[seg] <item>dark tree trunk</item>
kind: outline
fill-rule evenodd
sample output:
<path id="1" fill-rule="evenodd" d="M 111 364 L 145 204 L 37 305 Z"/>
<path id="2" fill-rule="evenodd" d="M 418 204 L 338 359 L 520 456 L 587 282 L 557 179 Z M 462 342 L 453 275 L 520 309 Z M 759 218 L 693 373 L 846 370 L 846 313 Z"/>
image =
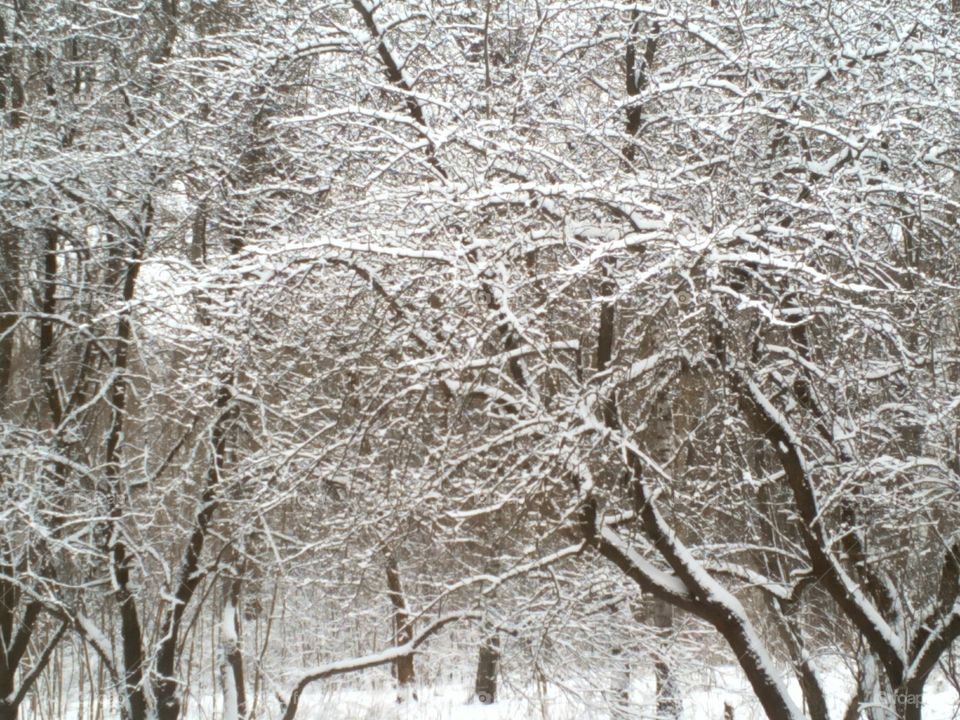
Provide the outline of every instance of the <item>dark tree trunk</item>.
<path id="1" fill-rule="evenodd" d="M 922 720 L 922 708 L 924 684 L 923 680 L 913 680 L 894 690 L 894 703 L 897 720 Z"/>
<path id="2" fill-rule="evenodd" d="M 770 611 L 782 642 L 787 649 L 793 661 L 808 714 L 812 720 L 829 720 L 826 698 L 815 669 L 805 649 L 802 630 L 793 615 L 796 603 L 788 603 L 776 598 L 768 598 Z M 759 531 L 764 544 L 770 547 L 778 547 L 785 534 L 781 526 L 776 503 L 771 496 L 770 485 L 762 485 L 757 494 L 756 504 L 767 520 L 759 524 Z M 764 553 L 757 559 L 765 568 L 768 577 L 786 578 L 786 573 L 778 562 L 770 562 Z M 750 455 L 751 467 L 754 477 L 761 477 L 765 474 L 760 449 L 756 448 Z"/>
<path id="3" fill-rule="evenodd" d="M 798 668 L 798 676 L 803 696 L 807 706 L 807 712 L 813 720 L 829 720 L 829 714 L 824 694 L 811 662 L 802 659 Z"/>
<path id="4" fill-rule="evenodd" d="M 490 632 L 482 640 L 479 648 L 477 668 L 475 683 L 475 695 L 478 701 L 484 704 L 491 704 L 495 702 L 496 698 L 500 659 L 500 639 L 498 634 L 489 627 L 484 629 Z"/>
<path id="5" fill-rule="evenodd" d="M 228 703 L 235 701 L 236 717 L 241 720 L 246 717 L 246 700 L 241 638 L 241 610 L 240 599 L 242 584 L 242 574 L 225 581 L 225 593 L 222 635 L 223 665 L 222 669 L 223 677 L 225 716 Z"/>
<path id="6" fill-rule="evenodd" d="M 633 98 L 637 96 L 646 88 L 648 81 L 648 74 L 653 64 L 657 49 L 659 25 L 654 23 L 651 33 L 646 39 L 642 56 L 637 56 L 636 45 L 640 39 L 642 19 L 639 12 L 635 9 L 631 11 L 630 24 L 625 52 L 625 76 L 627 97 Z M 626 132 L 631 137 L 624 146 L 623 157 L 628 165 L 635 160 L 636 148 L 632 139 L 637 137 L 642 123 L 643 115 L 643 105 L 635 101 L 626 111 Z"/>
<path id="7" fill-rule="evenodd" d="M 397 560 L 395 554 L 389 549 L 386 554 L 386 577 L 388 592 L 388 597 L 393 607 L 393 621 L 394 640 L 395 646 L 401 646 L 411 641 L 413 637 L 413 629 L 403 589 Z M 396 659 L 394 663 L 394 671 L 400 693 L 397 700 L 402 700 L 406 690 L 412 690 L 415 679 L 414 654 L 409 654 Z M 411 691 L 411 696 L 416 700 L 416 693 Z"/>
<path id="8" fill-rule="evenodd" d="M 207 224 L 207 216 L 205 207 L 202 204 L 197 210 L 192 225 L 192 236 L 189 248 L 189 257 L 191 264 L 196 266 L 206 262 L 206 246 Z"/>
<path id="9" fill-rule="evenodd" d="M 121 558 L 118 562 L 117 579 L 118 585 L 121 589 L 122 597 L 120 604 L 121 626 L 121 637 L 124 665 L 124 678 L 125 698 L 128 708 L 129 720 L 147 720 L 147 707 L 143 684 L 144 654 L 142 644 L 142 633 L 134 598 L 128 589 L 129 581 L 129 568 L 126 560 Z"/>
<path id="10" fill-rule="evenodd" d="M 19 593 L 16 587 L 4 577 L 0 577 L 0 648 L 9 648 L 13 644 L 14 628 L 14 619 L 19 600 Z M 16 720 L 17 710 L 9 705 L 4 699 L 12 695 L 14 688 L 15 678 L 17 667 L 13 662 L 9 652 L 0 652 L 0 720 Z M 11 564 L 5 562 L 0 569 L 4 576 L 12 572 Z"/>
<path id="11" fill-rule="evenodd" d="M 6 18 L 0 17 L 0 44 L 6 45 L 8 49 L 0 53 L 0 113 L 0 124 L 6 123 L 11 129 L 17 129 L 23 124 L 24 118 L 23 106 L 25 99 L 24 89 L 18 72 L 16 72 L 14 51 L 10 48 L 19 40 L 17 32 L 11 33 L 12 37 L 8 38 Z M 10 89 L 8 94 L 7 87 L 8 80 Z"/>
<path id="12" fill-rule="evenodd" d="M 211 433 L 211 446 L 212 456 L 207 470 L 199 507 L 194 517 L 192 530 L 185 548 L 173 593 L 175 601 L 165 614 L 161 632 L 162 639 L 156 652 L 156 670 L 158 677 L 155 690 L 158 720 L 180 720 L 181 702 L 177 677 L 178 645 L 183 617 L 187 606 L 192 600 L 206 573 L 201 567 L 201 559 L 211 524 L 218 509 L 217 490 L 226 465 L 229 433 L 236 416 L 236 409 L 228 407 L 233 397 L 234 376 L 228 372 L 221 375 L 213 408 L 219 413 Z M 206 214 L 201 209 L 195 219 L 191 247 L 191 261 L 195 263 L 202 256 L 206 242 Z M 205 317 L 201 314 L 201 322 L 205 322 Z M 241 693 L 242 684 L 237 687 Z"/>
<path id="13" fill-rule="evenodd" d="M 16 232 L 0 234 L 0 413 L 4 410 L 12 376 L 14 339 L 12 329 L 16 321 L 20 302 L 19 269 L 19 238 Z"/>
<path id="14" fill-rule="evenodd" d="M 14 675 L 3 666 L 0 670 L 0 720 L 17 720 L 18 716 L 18 705 L 11 705 L 5 698 L 9 697 L 13 692 L 14 686 Z"/>
<path id="15" fill-rule="evenodd" d="M 119 533 L 112 526 L 101 529 L 104 533 L 104 546 L 111 561 L 121 623 L 121 638 L 124 674 L 125 697 L 130 720 L 145 720 L 147 712 L 143 673 L 145 662 L 142 628 L 135 597 L 132 591 L 130 574 L 131 560 Z M 105 475 L 108 481 L 106 501 L 111 524 L 119 523 L 123 516 L 120 462 L 123 447 L 124 423 L 126 416 L 127 382 L 126 376 L 132 332 L 132 323 L 129 308 L 120 315 L 117 325 L 117 341 L 113 363 L 118 376 L 110 389 L 110 402 L 112 414 L 105 452 Z M 149 204 L 145 210 L 145 238 L 131 241 L 129 259 L 123 280 L 122 299 L 128 308 L 134 296 L 142 253 L 153 217 L 152 208 Z M 55 390 L 50 390 L 51 408 L 55 416 L 62 414 Z"/>
<path id="16" fill-rule="evenodd" d="M 862 717 L 866 720 L 921 720 L 923 696 L 925 682 L 921 679 L 914 679 L 892 689 L 882 674 L 882 668 L 874 659 L 865 656 L 858 675 L 857 690 L 846 709 L 842 720 L 858 720 Z"/>
<path id="17" fill-rule="evenodd" d="M 24 695 L 34 684 L 41 670 L 48 660 L 52 645 L 35 661 L 32 670 L 20 674 L 20 688 L 17 687 L 18 670 L 35 634 L 41 611 L 41 603 L 35 600 L 26 602 L 16 580 L 24 568 L 18 566 L 12 552 L 4 551 L 0 561 L 0 670 L 0 720 L 15 720 Z M 7 411 L 14 387 L 14 331 L 21 305 L 20 269 L 21 265 L 21 239 L 19 230 L 5 228 L 0 234 L 0 419 L 8 419 Z M 49 229 L 45 234 L 43 311 L 50 317 L 56 310 L 56 288 L 58 233 Z M 41 321 L 41 336 L 40 353 L 43 359 L 41 373 L 44 379 L 50 377 L 54 340 L 52 323 L 49 317 Z M 54 475 L 61 483 L 66 471 L 60 463 L 54 463 Z M 53 568 L 43 562 L 40 572 L 49 580 Z M 9 480 L 0 474 L 0 487 Z M 54 646 L 63 633 L 62 629 L 55 637 Z M 6 36 L 0 26 L 0 41 Z"/>
<path id="18" fill-rule="evenodd" d="M 723 637 L 736 657 L 767 717 L 773 720 L 800 719 L 801 715 L 778 680 L 764 646 L 758 643 L 754 628 L 739 603 L 716 598 L 716 582 L 705 572 L 695 574 L 687 564 L 685 548 L 670 534 L 650 498 L 643 481 L 641 459 L 628 450 L 627 457 L 633 477 L 634 505 L 648 538 L 672 567 L 679 581 L 694 592 L 682 595 L 649 578 L 617 544 L 597 533 L 596 503 L 589 501 L 582 506 L 580 522 L 587 541 L 594 545 L 601 554 L 619 567 L 644 590 L 676 606 L 690 611 L 712 625 Z"/>
<path id="19" fill-rule="evenodd" d="M 422 134 L 425 145 L 427 161 L 439 176 L 445 179 L 449 176 L 442 166 L 436 154 L 436 148 L 431 138 L 425 131 L 427 127 L 426 117 L 420 103 L 405 79 L 401 69 L 402 63 L 398 63 L 393 53 L 386 43 L 383 33 L 376 23 L 373 13 L 379 5 L 370 8 L 361 0 L 353 0 L 352 5 L 361 17 L 368 32 L 377 45 L 377 52 L 388 81 L 404 93 L 406 110 L 417 125 L 425 130 Z"/>
<path id="20" fill-rule="evenodd" d="M 722 610 L 713 614 L 713 623 L 733 651 L 767 717 L 772 720 L 781 718 L 786 720 L 795 716 L 788 697 L 778 685 L 769 668 L 758 658 L 749 642 L 750 633 L 740 620 Z"/>

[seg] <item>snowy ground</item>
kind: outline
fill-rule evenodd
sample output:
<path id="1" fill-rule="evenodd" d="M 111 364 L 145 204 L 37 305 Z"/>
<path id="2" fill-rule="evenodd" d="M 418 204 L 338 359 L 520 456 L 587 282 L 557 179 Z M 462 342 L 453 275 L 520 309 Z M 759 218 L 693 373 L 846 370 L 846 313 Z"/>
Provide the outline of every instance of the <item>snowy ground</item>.
<path id="1" fill-rule="evenodd" d="M 609 720 L 610 712 L 599 693 L 587 694 L 553 688 L 543 695 L 534 690 L 525 695 L 510 691 L 499 703 L 488 706 L 467 702 L 469 692 L 459 687 L 421 688 L 418 702 L 397 704 L 395 692 L 387 691 L 361 691 L 339 690 L 311 695 L 301 706 L 298 719 L 307 720 Z M 688 688 L 684 703 L 684 720 L 722 720 L 725 702 L 733 707 L 735 720 L 764 720 L 765 716 L 747 688 L 738 682 L 737 673 L 726 669 L 716 672 L 716 682 Z M 957 696 L 945 682 L 936 677 L 928 683 L 923 720 L 957 720 L 960 716 Z M 636 707 L 629 717 L 639 720 L 655 717 L 653 704 L 643 699 L 652 698 L 653 682 L 636 683 L 632 691 Z M 828 682 L 831 717 L 840 719 L 850 694 L 846 682 Z"/>
<path id="2" fill-rule="evenodd" d="M 303 696 L 297 720 L 611 720 L 609 706 L 600 692 L 553 686 L 543 692 L 534 688 L 505 690 L 500 701 L 490 706 L 469 701 L 468 685 L 447 685 L 419 688 L 417 702 L 396 703 L 396 692 L 389 688 L 360 690 L 347 687 L 315 687 Z M 684 720 L 723 720 L 725 702 L 733 707 L 735 720 L 765 720 L 765 716 L 736 669 L 722 666 L 697 678 L 688 678 L 684 698 Z M 927 683 L 924 708 L 924 720 L 960 720 L 960 701 L 950 685 L 942 677 L 936 676 Z M 825 677 L 832 719 L 841 718 L 852 689 L 849 682 L 838 672 Z M 653 678 L 638 681 L 632 688 L 632 697 L 635 704 L 629 718 L 639 720 L 653 720 Z M 194 705 L 190 720 L 212 720 L 220 716 L 209 707 L 202 709 Z M 799 688 L 793 687 L 795 698 L 800 701 Z M 276 706 L 269 709 L 276 714 Z"/>
<path id="3" fill-rule="evenodd" d="M 610 706 L 602 692 L 574 686 L 552 685 L 548 688 L 505 688 L 497 704 L 485 705 L 470 701 L 469 682 L 418 687 L 418 701 L 398 703 L 396 692 L 385 682 L 381 688 L 358 689 L 347 684 L 339 685 L 316 683 L 301 699 L 297 720 L 611 720 Z M 684 678 L 683 720 L 723 720 L 725 703 L 733 707 L 735 720 L 765 720 L 765 716 L 737 669 L 727 665 Z M 960 701 L 950 684 L 938 674 L 927 681 L 923 720 L 960 720 Z M 631 689 L 632 707 L 629 715 L 618 716 L 618 720 L 654 720 L 653 677 L 639 679 Z M 832 720 L 840 720 L 852 690 L 850 680 L 838 671 L 823 674 Z M 219 720 L 222 716 L 218 697 L 208 695 L 201 700 L 193 696 L 187 702 L 187 720 Z M 279 704 L 271 697 L 264 714 L 261 704 L 259 716 L 274 719 L 279 718 Z M 22 720 L 49 720 L 49 712 L 30 713 L 28 706 Z M 63 720 L 76 720 L 77 714 L 75 706 L 62 715 Z M 799 704 L 801 695 L 795 684 L 792 691 Z M 107 718 L 117 708 L 107 707 Z M 89 717 L 89 706 L 81 717 Z"/>

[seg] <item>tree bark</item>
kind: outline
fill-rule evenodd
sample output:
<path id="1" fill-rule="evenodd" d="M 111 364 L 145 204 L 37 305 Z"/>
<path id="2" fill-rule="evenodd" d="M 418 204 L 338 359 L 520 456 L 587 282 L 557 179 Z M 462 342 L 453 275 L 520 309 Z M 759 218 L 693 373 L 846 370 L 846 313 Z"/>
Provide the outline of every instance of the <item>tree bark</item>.
<path id="1" fill-rule="evenodd" d="M 496 701 L 497 687 L 500 659 L 500 639 L 495 630 L 487 626 L 483 629 L 489 632 L 480 643 L 475 684 L 475 694 L 478 701 L 484 704 L 491 704 Z"/>
<path id="2" fill-rule="evenodd" d="M 6 414 L 6 405 L 12 373 L 13 349 L 13 327 L 15 323 L 15 313 L 19 305 L 18 239 L 16 234 L 12 232 L 0 237 L 0 413 Z M 10 648 L 14 641 L 14 620 L 19 603 L 20 595 L 15 585 L 6 578 L 14 572 L 12 557 L 5 557 L 0 565 L 0 632 L 0 648 Z M 0 652 L 0 698 L 7 698 L 13 693 L 17 666 L 9 652 Z M 6 702 L 0 700 L 0 720 L 16 720 L 17 709 L 8 707 Z M 0 41 L 4 37 L 0 31 Z"/>
<path id="3" fill-rule="evenodd" d="M 640 13 L 635 9 L 631 10 L 630 24 L 625 51 L 625 76 L 627 97 L 635 98 L 647 87 L 649 70 L 653 64 L 656 53 L 659 33 L 659 25 L 655 23 L 650 34 L 646 39 L 642 57 L 637 57 L 636 44 L 639 40 L 641 19 Z M 639 134 L 643 115 L 642 103 L 635 102 L 626 109 L 626 133 L 630 136 L 624 146 L 623 157 L 628 166 L 635 160 L 636 147 L 633 141 Z"/>
<path id="4" fill-rule="evenodd" d="M 474 696 L 481 704 L 491 704 L 496 702 L 497 687 L 501 655 L 501 644 L 499 634 L 490 620 L 485 620 L 481 627 L 481 640 L 479 646 L 474 687 Z M 484 548 L 483 552 L 488 556 L 484 564 L 484 572 L 496 576 L 501 570 L 501 566 L 499 554 L 499 543 L 494 542 L 491 547 Z"/>
<path id="5" fill-rule="evenodd" d="M 921 720 L 923 699 L 924 679 L 919 679 L 905 684 L 894 690 L 894 707 L 898 720 Z"/>
<path id="6" fill-rule="evenodd" d="M 5 411 L 13 368 L 14 335 L 13 331 L 20 302 L 19 267 L 19 234 L 12 231 L 0 235 L 0 412 Z"/>
<path id="7" fill-rule="evenodd" d="M 110 391 L 111 418 L 105 453 L 105 473 L 108 483 L 106 499 L 110 521 L 104 543 L 111 566 L 121 622 L 121 641 L 124 670 L 125 709 L 131 720 L 145 720 L 147 713 L 147 703 L 144 685 L 145 652 L 143 647 L 142 630 L 135 595 L 131 589 L 130 558 L 116 526 L 123 516 L 120 461 L 123 443 L 127 393 L 127 370 L 132 332 L 130 310 L 140 266 L 142 252 L 152 220 L 152 208 L 148 205 L 145 211 L 146 218 L 144 238 L 131 241 L 130 255 L 123 281 L 122 297 L 125 309 L 121 312 L 117 326 L 117 343 L 113 363 L 114 370 L 117 374 Z M 57 407 L 56 414 L 62 414 L 55 387 L 50 390 L 52 408 Z"/>
<path id="8" fill-rule="evenodd" d="M 413 627 L 402 585 L 397 558 L 393 551 L 386 550 L 386 577 L 388 592 L 388 597 L 393 608 L 392 620 L 394 636 L 394 644 L 398 647 L 406 645 L 413 640 Z M 398 701 L 402 701 L 408 693 L 415 700 L 417 694 L 412 690 L 415 679 L 414 657 L 411 653 L 396 658 L 394 662 L 394 671 L 399 690 Z"/>
<path id="9" fill-rule="evenodd" d="M 223 712 L 224 720 L 243 720 L 246 716 L 246 700 L 241 638 L 240 603 L 242 577 L 239 573 L 236 577 L 227 579 L 224 584 L 224 604 L 221 631 L 221 649 L 222 655 L 221 672 L 224 708 Z"/>

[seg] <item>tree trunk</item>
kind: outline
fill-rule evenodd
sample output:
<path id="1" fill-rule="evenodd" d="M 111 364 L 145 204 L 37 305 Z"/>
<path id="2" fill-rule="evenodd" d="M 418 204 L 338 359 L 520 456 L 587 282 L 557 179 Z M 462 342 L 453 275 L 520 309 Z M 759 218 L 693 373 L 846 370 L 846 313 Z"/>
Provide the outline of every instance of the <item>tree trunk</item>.
<path id="1" fill-rule="evenodd" d="M 875 657 L 868 650 L 862 659 L 857 695 L 851 702 L 844 719 L 866 718 L 866 720 L 921 720 L 923 695 L 925 681 L 921 679 L 913 679 L 902 683 L 897 687 L 891 687 Z"/>
<path id="2" fill-rule="evenodd" d="M 658 638 L 656 654 L 654 660 L 654 669 L 656 680 L 656 710 L 658 720 L 674 720 L 680 716 L 681 703 L 677 693 L 676 682 L 668 658 L 668 647 L 672 631 L 674 614 L 672 606 L 663 600 L 653 599 L 652 615 L 654 624 L 658 631 Z"/>
<path id="3" fill-rule="evenodd" d="M 4 579 L 0 579 L 0 643 L 4 649 L 9 648 L 13 643 L 13 618 L 19 598 L 19 594 L 14 586 Z M 17 714 L 17 709 L 10 706 L 6 699 L 12 696 L 14 689 L 15 677 L 17 669 L 16 665 L 10 662 L 9 652 L 0 652 L 0 720 L 16 720 Z"/>
<path id="4" fill-rule="evenodd" d="M 922 720 L 922 713 L 923 691 L 924 685 L 923 680 L 908 682 L 894 691 L 894 703 L 897 720 Z"/>
<path id="5" fill-rule="evenodd" d="M 12 330 L 16 322 L 20 301 L 19 268 L 19 236 L 14 231 L 0 235 L 0 408 L 6 407 L 6 396 L 10 387 L 13 365 L 14 334 Z"/>
<path id="6" fill-rule="evenodd" d="M 859 716 L 867 720 L 882 720 L 890 716 L 885 708 L 885 690 L 882 672 L 876 659 L 868 649 L 864 653 L 861 665 L 859 696 L 860 700 L 858 704 L 863 709 Z"/>
<path id="7" fill-rule="evenodd" d="M 611 655 L 613 662 L 609 703 L 611 710 L 611 718 L 618 720 L 628 718 L 630 714 L 630 701 L 631 667 L 630 662 L 622 646 L 617 646 L 611 649 Z"/>
<path id="8" fill-rule="evenodd" d="M 396 555 L 390 550 L 386 551 L 386 576 L 388 592 L 388 597 L 393 607 L 393 620 L 394 642 L 396 646 L 401 646 L 411 641 L 413 637 L 413 628 L 404 594 Z M 394 671 L 398 686 L 398 702 L 403 700 L 408 696 L 416 700 L 416 694 L 413 688 L 415 677 L 414 657 L 412 653 L 397 658 L 394 663 Z"/>
<path id="9" fill-rule="evenodd" d="M 0 236 L 0 412 L 4 412 L 12 375 L 13 353 L 13 328 L 19 306 L 19 239 L 16 233 L 10 232 Z M 20 597 L 16 587 L 4 577 L 0 577 L 0 647 L 9 648 L 13 642 L 14 618 Z M 12 696 L 17 666 L 10 664 L 7 652 L 0 652 L 0 720 L 16 720 L 18 709 L 9 706 L 5 699 Z M 13 559 L 6 556 L 0 564 L 0 568 L 4 575 L 13 571 Z"/>
<path id="10" fill-rule="evenodd" d="M 134 597 L 129 590 L 129 565 L 123 551 L 122 545 L 116 544 L 112 550 L 115 566 L 115 579 L 120 590 L 121 639 L 124 663 L 124 680 L 126 712 L 129 720 L 147 720 L 147 707 L 143 684 L 143 675 L 144 657 L 142 641 L 142 633 Z"/>
<path id="11" fill-rule="evenodd" d="M 652 598 L 651 619 L 657 635 L 656 649 L 654 659 L 654 670 L 656 681 L 656 711 L 658 720 L 675 720 L 679 717 L 681 708 L 676 681 L 669 659 L 669 645 L 672 633 L 674 614 L 673 607 L 664 600 Z M 657 401 L 653 409 L 647 441 L 656 460 L 664 464 L 668 463 L 672 456 L 676 432 L 672 405 L 669 397 L 665 392 Z"/>
<path id="12" fill-rule="evenodd" d="M 13 694 L 14 685 L 12 673 L 5 671 L 0 672 L 0 720 L 17 720 L 18 716 L 18 705 L 12 705 L 5 699 Z"/>
<path id="13" fill-rule="evenodd" d="M 489 625 L 485 625 L 484 630 L 486 634 L 480 644 L 475 683 L 475 696 L 480 703 L 491 704 L 496 701 L 497 686 L 500 658 L 500 636 Z"/>
<path id="14" fill-rule="evenodd" d="M 240 595 L 243 578 L 239 575 L 224 582 L 224 604 L 221 628 L 221 678 L 223 693 L 223 720 L 243 720 L 246 715 L 246 701 L 241 639 L 240 612 Z"/>
<path id="15" fill-rule="evenodd" d="M 474 692 L 474 696 L 480 703 L 489 704 L 496 702 L 497 684 L 500 666 L 501 652 L 501 644 L 499 635 L 493 624 L 489 619 L 485 619 L 481 627 L 482 634 L 478 653 Z M 501 570 L 499 543 L 495 542 L 490 547 L 484 548 L 482 552 L 487 556 L 483 566 L 484 572 L 490 575 L 498 575 Z M 483 602 L 483 597 L 477 597 L 478 603 Z"/>
<path id="16" fill-rule="evenodd" d="M 129 714 L 129 720 L 146 720 L 147 705 L 143 674 L 145 663 L 142 628 L 134 592 L 131 588 L 131 559 L 117 527 L 124 515 L 121 464 L 128 392 L 127 372 L 133 329 L 130 307 L 134 296 L 144 247 L 153 218 L 152 205 L 148 203 L 144 212 L 144 236 L 130 241 L 125 247 L 129 252 L 122 288 L 122 298 L 126 306 L 117 320 L 117 341 L 114 352 L 113 367 L 118 376 L 110 389 L 111 421 L 105 449 L 105 475 L 108 481 L 105 500 L 107 505 L 110 524 L 104 527 L 104 548 L 110 560 L 121 623 L 121 632 L 126 710 Z M 50 390 L 51 408 L 54 416 L 63 416 L 55 390 Z M 48 251 L 49 276 L 54 274 L 56 258 Z M 49 247 L 55 248 L 55 236 Z"/>

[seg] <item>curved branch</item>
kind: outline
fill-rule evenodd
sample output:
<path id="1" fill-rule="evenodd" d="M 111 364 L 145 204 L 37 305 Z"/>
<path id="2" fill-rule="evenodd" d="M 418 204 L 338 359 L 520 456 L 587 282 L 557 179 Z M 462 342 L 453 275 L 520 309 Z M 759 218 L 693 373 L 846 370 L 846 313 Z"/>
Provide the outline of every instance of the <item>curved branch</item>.
<path id="1" fill-rule="evenodd" d="M 282 720 L 294 720 L 303 691 L 312 683 L 327 678 L 392 663 L 398 659 L 412 655 L 422 644 L 446 625 L 465 619 L 479 620 L 483 616 L 478 612 L 468 612 L 447 614 L 438 618 L 410 640 L 402 645 L 390 648 L 381 652 L 331 663 L 317 667 L 302 678 L 291 693 L 289 701 L 282 705 L 283 713 Z"/>

